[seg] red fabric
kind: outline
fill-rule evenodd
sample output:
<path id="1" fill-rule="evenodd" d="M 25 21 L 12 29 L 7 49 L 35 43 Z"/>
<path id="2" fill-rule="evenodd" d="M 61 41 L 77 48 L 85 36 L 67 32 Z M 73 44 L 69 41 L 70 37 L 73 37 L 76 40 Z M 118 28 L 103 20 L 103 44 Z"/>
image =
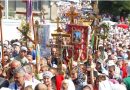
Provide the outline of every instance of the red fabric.
<path id="1" fill-rule="evenodd" d="M 56 75 L 56 86 L 57 90 L 60 90 L 62 82 L 64 79 L 63 75 Z"/>
<path id="2" fill-rule="evenodd" d="M 118 24 L 117 26 L 121 28 L 126 29 L 129 27 L 127 24 Z"/>
<path id="3" fill-rule="evenodd" d="M 125 64 L 123 63 L 121 70 L 122 70 L 122 78 L 126 78 L 127 76 L 127 69 L 126 71 L 127 68 Z"/>
<path id="4" fill-rule="evenodd" d="M 98 90 L 98 87 L 96 86 L 94 86 L 93 90 Z"/>
<path id="5" fill-rule="evenodd" d="M 67 24 L 67 29 L 66 30 L 68 34 L 71 34 L 71 45 L 73 45 L 74 46 L 73 51 L 74 60 L 77 61 L 79 56 L 79 50 L 83 51 L 82 52 L 80 58 L 81 62 L 82 61 L 86 60 L 87 56 L 87 54 L 88 50 L 87 52 L 88 41 L 87 43 L 88 39 L 88 26 L 84 26 L 72 24 Z M 79 39 L 81 39 L 79 43 L 74 42 L 74 36 L 73 36 L 75 31 L 77 31 L 81 32 L 81 38 Z"/>

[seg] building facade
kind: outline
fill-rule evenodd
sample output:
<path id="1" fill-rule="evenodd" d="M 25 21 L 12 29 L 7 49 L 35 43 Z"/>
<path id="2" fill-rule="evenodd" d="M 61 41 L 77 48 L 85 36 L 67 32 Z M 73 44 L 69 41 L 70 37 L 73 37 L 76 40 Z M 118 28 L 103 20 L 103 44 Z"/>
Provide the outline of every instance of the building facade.
<path id="1" fill-rule="evenodd" d="M 26 16 L 24 15 L 19 15 L 15 13 L 18 12 L 26 12 L 26 3 L 21 0 L 3 0 L 2 3 L 4 7 L 3 14 L 3 18 L 10 19 L 20 19 L 24 17 Z M 57 16 L 57 7 L 56 2 L 59 0 L 32 0 L 32 4 L 33 2 L 32 7 L 34 14 L 35 12 L 40 13 L 41 9 L 42 11 L 42 6 L 45 10 L 45 13 L 47 13 L 47 15 L 45 15 L 45 19 L 49 20 L 52 19 L 54 20 Z M 41 16 L 37 16 L 35 17 L 39 17 Z"/>

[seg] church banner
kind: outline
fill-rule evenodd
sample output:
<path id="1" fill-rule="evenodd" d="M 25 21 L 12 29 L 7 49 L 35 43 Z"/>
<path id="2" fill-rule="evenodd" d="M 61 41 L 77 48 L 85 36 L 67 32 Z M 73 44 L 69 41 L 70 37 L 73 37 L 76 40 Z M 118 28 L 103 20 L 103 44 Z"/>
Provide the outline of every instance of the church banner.
<path id="1" fill-rule="evenodd" d="M 78 60 L 79 55 L 79 51 L 83 51 L 81 53 L 80 60 L 82 61 L 86 60 L 87 56 L 87 51 L 88 53 L 87 49 L 88 45 L 88 26 L 84 26 L 71 24 L 68 24 L 66 28 L 66 30 L 70 35 L 71 33 L 71 45 L 75 46 L 74 47 L 73 53 L 74 57 L 74 60 Z"/>
<path id="2" fill-rule="evenodd" d="M 39 40 L 40 46 L 41 56 L 46 56 L 49 52 L 49 48 L 47 47 L 46 46 L 49 40 L 50 29 L 50 25 L 41 25 L 39 30 L 38 31 Z"/>

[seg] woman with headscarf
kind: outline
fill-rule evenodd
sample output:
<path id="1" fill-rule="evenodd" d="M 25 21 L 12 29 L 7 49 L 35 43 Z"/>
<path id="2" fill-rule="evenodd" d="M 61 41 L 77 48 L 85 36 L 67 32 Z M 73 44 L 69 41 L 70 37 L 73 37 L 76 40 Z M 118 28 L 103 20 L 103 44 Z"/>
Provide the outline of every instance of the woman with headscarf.
<path id="1" fill-rule="evenodd" d="M 54 84 L 51 79 L 52 79 L 53 75 L 50 71 L 44 71 L 43 74 L 43 81 L 45 85 L 46 85 L 48 90 L 56 90 L 56 88 Z"/>

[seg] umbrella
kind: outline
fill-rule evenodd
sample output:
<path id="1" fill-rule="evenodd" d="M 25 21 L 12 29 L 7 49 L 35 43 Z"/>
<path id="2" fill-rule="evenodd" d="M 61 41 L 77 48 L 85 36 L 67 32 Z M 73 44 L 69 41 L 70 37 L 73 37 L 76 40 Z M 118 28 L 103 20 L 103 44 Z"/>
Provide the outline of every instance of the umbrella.
<path id="1" fill-rule="evenodd" d="M 104 23 L 105 23 L 111 26 L 117 24 L 116 22 L 110 21 L 103 21 L 99 23 L 101 24 L 100 25 Z"/>
<path id="2" fill-rule="evenodd" d="M 127 24 L 118 24 L 117 26 L 121 28 L 126 29 L 129 27 Z"/>

